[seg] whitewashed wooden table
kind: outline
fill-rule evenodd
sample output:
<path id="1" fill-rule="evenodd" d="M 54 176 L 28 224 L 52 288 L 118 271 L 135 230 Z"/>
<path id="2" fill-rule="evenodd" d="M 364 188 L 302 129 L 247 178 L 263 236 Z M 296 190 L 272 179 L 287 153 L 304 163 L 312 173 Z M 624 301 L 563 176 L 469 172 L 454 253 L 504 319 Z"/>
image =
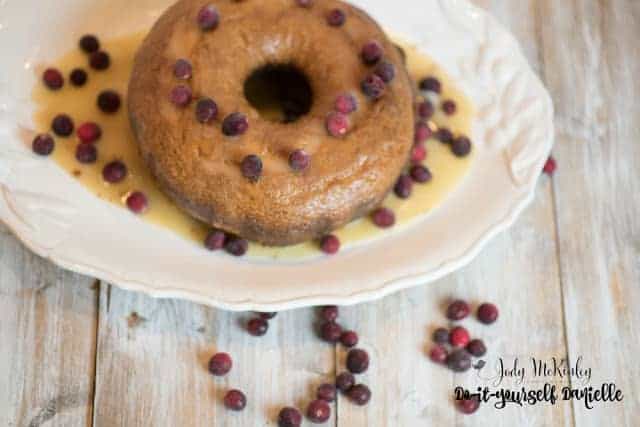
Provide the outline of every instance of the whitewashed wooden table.
<path id="1" fill-rule="evenodd" d="M 334 405 L 329 425 L 348 426 L 560 426 L 637 426 L 640 412 L 640 370 L 636 355 L 640 352 L 640 86 L 640 2 L 635 0 L 477 0 L 515 33 L 532 64 L 548 86 L 556 106 L 556 155 L 560 169 L 553 179 L 541 177 L 536 200 L 511 230 L 494 240 L 470 266 L 438 282 L 388 297 L 384 300 L 341 310 L 341 323 L 360 332 L 362 346 L 371 352 L 372 366 L 361 379 L 373 389 L 372 404 L 362 409 L 341 398 Z M 265 338 L 253 338 L 242 330 L 243 316 L 176 300 L 159 301 L 61 270 L 28 252 L 0 225 L 0 426 L 247 426 L 274 425 L 278 408 L 287 405 L 305 406 L 319 382 L 331 381 L 344 364 L 344 349 L 321 342 L 313 332 L 314 313 L 311 308 L 278 314 Z M 593 371 L 592 383 L 613 382 L 626 394 L 623 403 L 598 404 L 590 411 L 580 402 L 562 402 L 498 410 L 486 404 L 473 416 L 459 415 L 452 403 L 452 389 L 456 384 L 475 385 L 472 373 L 457 375 L 428 361 L 425 353 L 433 327 L 444 322 L 442 303 L 452 297 L 496 301 L 502 310 L 499 322 L 488 329 L 472 321 L 464 323 L 489 344 L 489 358 L 502 356 L 582 358 Z M 215 350 L 228 351 L 234 358 L 234 370 L 224 379 L 215 379 L 206 372 L 206 360 Z M 249 402 L 243 413 L 231 413 L 222 407 L 221 396 L 231 386 L 246 392 Z"/>

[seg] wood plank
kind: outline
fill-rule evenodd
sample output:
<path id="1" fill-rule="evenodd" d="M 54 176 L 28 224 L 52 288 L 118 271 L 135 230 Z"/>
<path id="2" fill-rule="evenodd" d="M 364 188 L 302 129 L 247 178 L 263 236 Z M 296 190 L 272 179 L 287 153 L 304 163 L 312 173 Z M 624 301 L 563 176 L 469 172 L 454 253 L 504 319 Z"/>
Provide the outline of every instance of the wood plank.
<path id="1" fill-rule="evenodd" d="M 543 35 L 545 75 L 556 102 L 558 138 L 556 152 L 560 167 L 554 181 L 562 277 L 569 346 L 572 357 L 582 356 L 585 364 L 593 368 L 592 386 L 613 380 L 625 395 L 624 404 L 597 404 L 593 410 L 587 410 L 581 401 L 574 404 L 576 423 L 580 425 L 635 426 L 640 409 L 637 393 L 640 388 L 640 370 L 634 356 L 640 351 L 640 309 L 640 222 L 637 217 L 640 204 L 640 87 L 640 47 L 636 41 L 640 30 L 640 3 L 626 0 L 599 1 L 579 0 L 561 3 L 547 0 L 539 3 L 539 14 L 545 22 Z"/>
<path id="2" fill-rule="evenodd" d="M 64 271 L 28 251 L 0 223 L 0 349 L 0 426 L 86 426 L 91 418 L 94 370 L 97 303 L 97 290 L 93 285 L 95 280 Z"/>

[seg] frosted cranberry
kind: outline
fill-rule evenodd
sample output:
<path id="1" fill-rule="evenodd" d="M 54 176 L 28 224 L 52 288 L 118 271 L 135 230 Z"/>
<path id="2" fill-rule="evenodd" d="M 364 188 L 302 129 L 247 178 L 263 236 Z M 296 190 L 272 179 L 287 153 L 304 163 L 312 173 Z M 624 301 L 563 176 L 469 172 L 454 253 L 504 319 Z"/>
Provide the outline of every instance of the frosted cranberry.
<path id="1" fill-rule="evenodd" d="M 486 354 L 487 349 L 483 341 L 479 339 L 473 339 L 467 344 L 466 349 L 471 355 L 477 357 L 481 357 Z"/>
<path id="2" fill-rule="evenodd" d="M 457 408 L 461 413 L 469 415 L 474 413 L 478 410 L 480 405 L 480 401 L 478 397 L 471 397 L 473 398 L 458 400 L 456 403 Z"/>
<path id="3" fill-rule="evenodd" d="M 268 321 L 259 317 L 252 319 L 248 321 L 247 326 L 247 330 L 251 335 L 256 336 L 261 336 L 265 335 L 268 330 Z"/>
<path id="4" fill-rule="evenodd" d="M 468 371 L 471 367 L 471 358 L 469 354 L 464 350 L 456 350 L 448 355 L 446 361 L 448 368 L 455 372 L 463 372 Z"/>
<path id="5" fill-rule="evenodd" d="M 99 50 L 100 46 L 100 43 L 97 37 L 93 35 L 85 35 L 80 39 L 79 44 L 80 48 L 86 53 L 93 53 Z"/>
<path id="6" fill-rule="evenodd" d="M 413 182 L 411 178 L 407 175 L 402 174 L 398 179 L 394 187 L 394 191 L 396 195 L 400 198 L 405 199 L 409 198 L 412 192 Z"/>
<path id="7" fill-rule="evenodd" d="M 144 213 L 148 208 L 148 200 L 145 194 L 139 191 L 134 191 L 127 197 L 126 202 L 127 206 L 133 213 L 140 214 Z"/>
<path id="8" fill-rule="evenodd" d="M 337 236 L 333 235 L 327 235 L 322 238 L 320 243 L 321 249 L 324 253 L 331 255 L 336 254 L 339 250 L 341 245 L 340 241 Z"/>
<path id="9" fill-rule="evenodd" d="M 174 76 L 179 79 L 183 80 L 187 80 L 191 79 L 193 70 L 190 62 L 184 59 L 180 59 L 175 62 L 173 69 Z"/>
<path id="10" fill-rule="evenodd" d="M 225 407 L 231 410 L 236 411 L 240 411 L 244 409 L 246 405 L 246 396 L 239 390 L 233 389 L 228 391 L 224 397 L 224 403 Z"/>
<path id="11" fill-rule="evenodd" d="M 302 417 L 300 412 L 296 408 L 290 407 L 285 407 L 279 412 L 278 419 L 278 427 L 300 427 L 302 421 Z"/>
<path id="12" fill-rule="evenodd" d="M 243 113 L 236 112 L 229 115 L 223 120 L 222 127 L 222 131 L 224 135 L 229 136 L 237 136 L 245 133 L 248 129 L 249 125 L 247 117 Z"/>
<path id="13" fill-rule="evenodd" d="M 411 158 L 411 162 L 414 164 L 419 164 L 423 162 L 426 158 L 427 156 L 427 150 L 424 144 L 420 143 L 415 145 L 412 149 Z"/>
<path id="14" fill-rule="evenodd" d="M 326 422 L 330 418 L 331 414 L 331 409 L 327 402 L 323 400 L 318 399 L 311 402 L 310 403 L 307 408 L 307 416 L 311 422 L 318 424 Z"/>
<path id="15" fill-rule="evenodd" d="M 58 136 L 62 137 L 66 137 L 70 136 L 73 132 L 75 127 L 72 119 L 68 115 L 64 114 L 60 114 L 55 117 L 52 122 L 51 126 L 54 133 Z"/>
<path id="16" fill-rule="evenodd" d="M 432 175 L 430 171 L 426 166 L 420 165 L 413 165 L 410 170 L 410 175 L 414 182 L 419 183 L 426 183 L 432 180 Z"/>
<path id="17" fill-rule="evenodd" d="M 94 70 L 101 71 L 108 69 L 111 63 L 111 59 L 108 53 L 102 51 L 98 51 L 91 54 L 89 58 L 89 64 Z"/>
<path id="18" fill-rule="evenodd" d="M 88 77 L 87 72 L 80 68 L 77 68 L 71 71 L 69 78 L 72 84 L 77 87 L 81 87 L 85 85 L 88 79 Z"/>
<path id="19" fill-rule="evenodd" d="M 435 111 L 432 103 L 428 100 L 424 100 L 417 105 L 417 113 L 420 118 L 425 120 L 429 119 L 434 115 Z"/>
<path id="20" fill-rule="evenodd" d="M 340 325 L 334 322 L 325 322 L 320 325 L 320 337 L 325 341 L 331 343 L 335 343 L 339 340 L 342 333 L 342 329 Z"/>
<path id="21" fill-rule="evenodd" d="M 420 90 L 434 92 L 440 94 L 442 89 L 441 84 L 441 82 L 437 79 L 433 77 L 429 77 L 422 79 L 419 83 Z"/>
<path id="22" fill-rule="evenodd" d="M 461 136 L 461 137 L 454 139 L 451 143 L 451 149 L 454 154 L 458 157 L 464 157 L 468 155 L 471 151 L 472 147 L 472 144 L 468 137 Z"/>
<path id="23" fill-rule="evenodd" d="M 355 383 L 355 379 L 354 375 L 348 372 L 343 372 L 337 376 L 336 381 L 336 386 L 340 391 L 345 392 L 349 390 Z"/>
<path id="24" fill-rule="evenodd" d="M 216 103 L 212 99 L 208 98 L 203 98 L 198 101 L 196 105 L 196 118 L 199 122 L 204 124 L 213 122 L 217 118 L 218 112 L 218 107 Z"/>
<path id="25" fill-rule="evenodd" d="M 448 354 L 447 350 L 446 349 L 443 345 L 438 344 L 434 346 L 433 346 L 430 351 L 429 353 L 429 357 L 433 362 L 438 363 L 444 364 L 446 361 Z"/>
<path id="26" fill-rule="evenodd" d="M 333 402 L 336 398 L 336 387 L 332 384 L 325 383 L 320 385 L 317 390 L 316 397 L 327 402 Z"/>
<path id="27" fill-rule="evenodd" d="M 218 11 L 216 7 L 212 5 L 205 5 L 199 12 L 197 17 L 197 21 L 199 26 L 201 30 L 206 31 L 210 31 L 216 29 L 219 24 L 220 17 Z"/>
<path id="28" fill-rule="evenodd" d="M 263 319 L 268 320 L 272 319 L 276 317 L 278 313 L 276 312 L 259 312 L 258 315 Z"/>
<path id="29" fill-rule="evenodd" d="M 463 348 L 469 343 L 470 339 L 469 332 L 465 328 L 460 326 L 455 326 L 457 327 L 452 328 L 450 332 L 449 340 L 450 344 L 454 347 L 458 347 Z"/>
<path id="30" fill-rule="evenodd" d="M 371 395 L 371 391 L 366 385 L 362 384 L 357 384 L 350 388 L 346 393 L 348 397 L 353 403 L 357 405 L 362 406 L 366 405 L 370 401 Z"/>
<path id="31" fill-rule="evenodd" d="M 178 85 L 172 89 L 169 99 L 176 106 L 184 108 L 189 105 L 192 99 L 192 92 L 190 88 L 186 86 L 182 85 Z"/>
<path id="32" fill-rule="evenodd" d="M 32 143 L 32 148 L 33 152 L 39 155 L 44 156 L 48 156 L 53 152 L 55 145 L 54 139 L 50 135 L 46 134 L 40 134 L 35 137 Z"/>
<path id="33" fill-rule="evenodd" d="M 313 4 L 313 0 L 296 0 L 297 4 L 302 7 L 309 7 Z"/>
<path id="34" fill-rule="evenodd" d="M 422 143 L 428 139 L 432 136 L 432 132 L 428 125 L 422 122 L 417 122 L 415 126 L 414 143 Z"/>
<path id="35" fill-rule="evenodd" d="M 335 110 L 341 113 L 345 114 L 349 114 L 357 110 L 357 101 L 355 97 L 351 94 L 342 94 L 337 97 L 335 103 Z"/>
<path id="36" fill-rule="evenodd" d="M 344 346 L 348 348 L 355 347 L 358 343 L 359 339 L 358 334 L 354 331 L 344 331 L 340 337 L 340 341 Z"/>
<path id="37" fill-rule="evenodd" d="M 440 327 L 435 330 L 433 334 L 433 341 L 440 344 L 444 344 L 449 342 L 449 332 L 446 328 Z"/>
<path id="38" fill-rule="evenodd" d="M 295 150 L 290 154 L 289 159 L 289 164 L 292 170 L 297 171 L 302 171 L 308 168 L 311 159 L 309 154 L 302 150 Z"/>
<path id="39" fill-rule="evenodd" d="M 482 303 L 478 308 L 477 312 L 477 316 L 479 321 L 485 324 L 489 324 L 494 323 L 497 319 L 499 314 L 498 309 L 494 304 L 488 303 Z"/>
<path id="40" fill-rule="evenodd" d="M 116 92 L 112 90 L 105 90 L 100 93 L 97 99 L 97 104 L 100 110 L 105 113 L 110 114 L 116 113 L 120 109 L 121 103 L 121 99 L 120 95 Z"/>
<path id="41" fill-rule="evenodd" d="M 361 82 L 361 88 L 364 94 L 372 100 L 376 100 L 380 98 L 384 95 L 386 89 L 386 85 L 382 79 L 376 74 L 371 74 Z"/>
<path id="42" fill-rule="evenodd" d="M 326 20 L 327 18 L 327 23 L 331 26 L 337 27 L 341 26 L 345 23 L 346 19 L 346 15 L 345 14 L 342 10 L 338 9 L 332 9 L 328 14 Z"/>
<path id="43" fill-rule="evenodd" d="M 331 112 L 326 119 L 326 127 L 329 134 L 334 137 L 338 138 L 342 137 L 346 135 L 348 131 L 350 126 L 350 122 L 348 116 L 342 113 L 336 112 Z"/>
<path id="44" fill-rule="evenodd" d="M 243 176 L 253 182 L 258 181 L 261 177 L 263 166 L 262 160 L 258 156 L 254 155 L 247 155 L 241 163 L 241 169 Z"/>
<path id="45" fill-rule="evenodd" d="M 377 65 L 374 71 L 374 74 L 381 78 L 385 83 L 390 83 L 395 77 L 396 73 L 395 66 L 389 62 L 384 61 Z"/>
<path id="46" fill-rule="evenodd" d="M 555 172 L 557 169 L 557 163 L 554 157 L 553 156 L 549 156 L 544 166 L 543 171 L 543 172 L 549 176 L 553 176 Z"/>
<path id="47" fill-rule="evenodd" d="M 346 364 L 347 368 L 351 373 L 358 374 L 365 372 L 369 366 L 369 357 L 368 353 L 364 350 L 360 349 L 353 349 L 348 352 Z"/>
<path id="48" fill-rule="evenodd" d="M 245 255 L 248 250 L 249 245 L 248 241 L 239 237 L 235 236 L 229 236 L 225 243 L 225 251 L 230 254 L 234 256 L 239 257 Z"/>
<path id="49" fill-rule="evenodd" d="M 393 211 L 387 208 L 379 208 L 375 210 L 372 214 L 372 219 L 375 225 L 381 228 L 387 228 L 392 227 L 395 223 L 395 215 Z"/>
<path id="50" fill-rule="evenodd" d="M 209 362 L 208 367 L 210 373 L 216 376 L 222 376 L 227 374 L 231 370 L 232 366 L 232 360 L 229 354 L 221 352 L 212 356 Z"/>
<path id="51" fill-rule="evenodd" d="M 364 45 L 361 52 L 361 57 L 363 62 L 368 65 L 372 65 L 378 62 L 382 57 L 384 53 L 384 50 L 382 46 L 378 41 L 372 40 Z"/>
<path id="52" fill-rule="evenodd" d="M 211 230 L 205 239 L 204 244 L 207 249 L 213 251 L 223 249 L 226 243 L 227 235 L 224 231 L 220 230 Z"/>
<path id="53" fill-rule="evenodd" d="M 320 309 L 320 317 L 324 320 L 328 322 L 333 322 L 338 318 L 339 314 L 339 309 L 336 305 L 332 305 L 330 306 L 325 306 Z"/>
<path id="54" fill-rule="evenodd" d="M 461 320 L 465 318 L 469 315 L 470 311 L 470 307 L 468 303 L 462 300 L 455 300 L 449 304 L 446 311 L 446 315 L 448 319 L 456 321 L 457 320 Z"/>
<path id="55" fill-rule="evenodd" d="M 81 142 L 86 143 L 92 143 L 97 141 L 102 135 L 102 131 L 99 125 L 93 122 L 86 122 L 79 126 L 76 133 Z"/>
<path id="56" fill-rule="evenodd" d="M 75 155 L 75 156 L 79 163 L 88 164 L 95 163 L 97 160 L 97 156 L 98 154 L 95 145 L 91 144 L 85 144 L 81 143 L 77 145 Z"/>
<path id="57" fill-rule="evenodd" d="M 448 144 L 453 142 L 454 138 L 453 133 L 447 128 L 440 128 L 436 133 L 436 138 L 443 143 Z"/>
<path id="58" fill-rule="evenodd" d="M 442 105 L 442 108 L 443 112 L 447 115 L 452 115 L 456 113 L 457 107 L 456 103 L 452 100 L 445 100 Z"/>
<path id="59" fill-rule="evenodd" d="M 51 68 L 49 68 L 44 71 L 42 79 L 44 83 L 49 89 L 54 90 L 58 90 L 62 88 L 64 84 L 64 78 L 59 70 Z"/>
<path id="60" fill-rule="evenodd" d="M 112 183 L 116 183 L 120 182 L 127 176 L 128 170 L 126 166 L 123 162 L 119 160 L 115 160 L 105 165 L 103 169 L 103 179 L 107 182 Z"/>

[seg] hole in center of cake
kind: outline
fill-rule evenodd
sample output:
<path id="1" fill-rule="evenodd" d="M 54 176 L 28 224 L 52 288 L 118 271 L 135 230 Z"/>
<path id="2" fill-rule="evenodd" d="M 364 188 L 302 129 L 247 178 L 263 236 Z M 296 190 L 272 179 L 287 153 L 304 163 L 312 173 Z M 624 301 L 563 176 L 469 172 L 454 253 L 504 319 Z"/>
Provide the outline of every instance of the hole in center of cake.
<path id="1" fill-rule="evenodd" d="M 270 121 L 285 123 L 292 123 L 309 112 L 311 108 L 313 95 L 308 79 L 302 72 L 293 65 L 285 64 L 269 64 L 256 69 L 246 80 L 244 86 L 244 93 L 246 98 L 252 106 L 258 110 L 262 117 Z"/>

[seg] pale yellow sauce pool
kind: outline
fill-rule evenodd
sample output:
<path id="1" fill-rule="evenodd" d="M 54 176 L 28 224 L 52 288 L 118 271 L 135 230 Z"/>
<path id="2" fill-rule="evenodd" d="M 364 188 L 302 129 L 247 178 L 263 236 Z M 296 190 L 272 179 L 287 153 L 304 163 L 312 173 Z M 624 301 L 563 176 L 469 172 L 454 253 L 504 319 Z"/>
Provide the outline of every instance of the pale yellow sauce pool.
<path id="1" fill-rule="evenodd" d="M 125 96 L 136 50 L 145 36 L 141 33 L 121 38 L 103 41 L 103 48 L 111 54 L 112 64 L 108 70 L 100 72 L 90 71 L 86 55 L 77 49 L 49 65 L 59 68 L 67 78 L 72 68 L 81 67 L 89 72 L 89 80 L 83 88 L 75 88 L 66 80 L 64 89 L 53 92 L 38 83 L 32 95 L 37 106 L 34 121 L 39 132 L 49 131 L 52 119 L 59 113 L 70 114 L 77 127 L 85 121 L 95 121 L 102 127 L 103 135 L 97 143 L 98 163 L 84 166 L 75 160 L 76 137 L 58 138 L 52 158 L 91 191 L 101 198 L 124 207 L 124 197 L 133 190 L 143 190 L 149 198 L 151 208 L 140 218 L 170 229 L 188 239 L 201 243 L 210 227 L 186 215 L 162 193 L 140 158 L 129 124 L 124 98 L 121 110 L 115 116 L 101 113 L 96 104 L 97 95 L 104 89 L 113 89 Z M 442 202 L 464 177 L 473 160 L 473 154 L 463 159 L 455 157 L 447 146 L 432 139 L 427 142 L 428 155 L 425 163 L 433 174 L 433 180 L 426 184 L 415 184 L 410 200 L 402 200 L 391 194 L 384 203 L 396 213 L 397 227 L 404 225 L 431 210 Z M 470 134 L 474 108 L 467 98 L 459 92 L 441 69 L 415 49 L 403 43 L 410 73 L 416 80 L 429 75 L 439 78 L 443 85 L 442 99 L 454 99 L 459 109 L 454 116 L 446 116 L 439 109 L 431 120 L 435 125 L 448 127 L 456 134 Z M 318 254 L 317 242 L 309 242 L 285 248 L 269 248 L 254 243 L 250 245 L 250 255 L 275 258 L 297 258 Z M 344 247 L 394 230 L 382 230 L 374 226 L 369 218 L 362 218 L 336 232 Z M 101 176 L 104 165 L 115 159 L 123 159 L 130 172 L 124 181 L 115 185 L 106 183 Z"/>

